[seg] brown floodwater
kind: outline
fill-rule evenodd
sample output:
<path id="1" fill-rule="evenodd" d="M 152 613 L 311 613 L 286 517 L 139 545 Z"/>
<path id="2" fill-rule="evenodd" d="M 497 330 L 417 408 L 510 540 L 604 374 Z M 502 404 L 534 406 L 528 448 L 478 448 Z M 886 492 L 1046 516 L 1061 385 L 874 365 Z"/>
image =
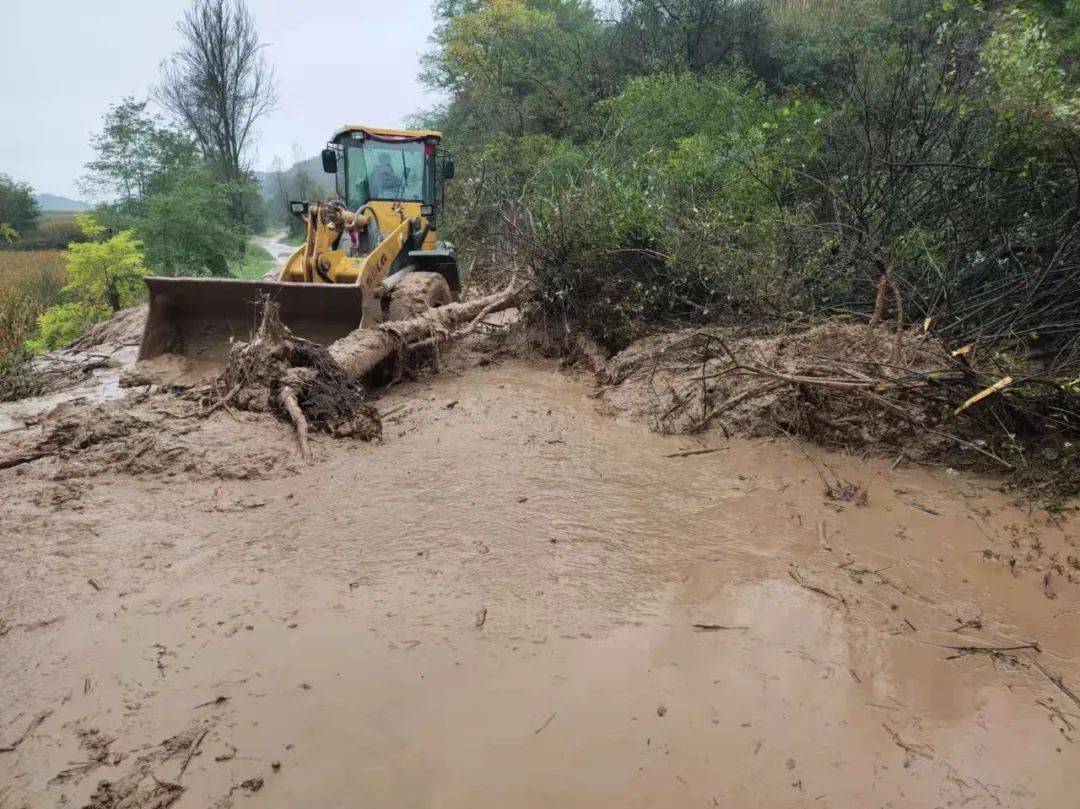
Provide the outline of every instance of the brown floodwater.
<path id="1" fill-rule="evenodd" d="M 512 363 L 397 388 L 381 405 L 390 415 L 381 446 L 315 438 L 316 464 L 247 481 L 108 474 L 78 478 L 46 464 L 0 472 L 0 678 L 0 747 L 18 745 L 0 755 L 0 807 L 85 805 L 100 780 L 119 781 L 174 734 L 193 733 L 198 748 L 155 758 L 148 774 L 186 789 L 172 806 L 352 807 L 1068 807 L 1080 792 L 1080 703 L 1080 588 L 1068 579 L 1080 536 L 1075 524 L 1016 506 L 984 480 L 826 453 L 780 441 L 714 443 L 717 453 L 666 457 L 699 446 L 598 414 L 586 386 L 545 366 Z M 255 446 L 292 441 L 286 426 L 261 418 L 219 413 L 214 440 Z M 867 504 L 824 496 L 838 476 L 867 490 Z"/>

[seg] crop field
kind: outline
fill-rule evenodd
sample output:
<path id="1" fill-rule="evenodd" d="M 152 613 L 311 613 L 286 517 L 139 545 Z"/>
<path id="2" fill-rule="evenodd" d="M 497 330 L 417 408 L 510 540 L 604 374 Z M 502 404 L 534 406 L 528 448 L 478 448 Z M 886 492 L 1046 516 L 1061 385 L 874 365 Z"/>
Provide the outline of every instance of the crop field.
<path id="1" fill-rule="evenodd" d="M 0 251 L 0 358 L 19 348 L 35 329 L 38 317 L 49 307 L 59 301 L 66 278 L 64 250 L 40 250 L 36 251 Z"/>

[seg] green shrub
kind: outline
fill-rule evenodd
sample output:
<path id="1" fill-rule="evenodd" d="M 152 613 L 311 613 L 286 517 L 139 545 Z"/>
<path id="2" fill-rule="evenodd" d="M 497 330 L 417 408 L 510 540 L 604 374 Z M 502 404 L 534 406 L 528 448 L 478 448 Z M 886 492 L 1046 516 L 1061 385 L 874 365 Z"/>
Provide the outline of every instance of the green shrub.
<path id="1" fill-rule="evenodd" d="M 789 304 L 797 289 L 779 256 L 784 219 L 795 215 L 782 206 L 795 175 L 817 148 L 821 108 L 794 96 L 780 102 L 736 70 L 704 76 L 664 74 L 633 79 L 621 93 L 597 106 L 596 131 L 615 133 L 588 150 L 563 144 L 546 149 L 518 194 L 528 225 L 526 254 L 552 315 L 586 329 L 611 348 L 619 348 L 636 335 L 672 320 L 767 312 Z"/>
<path id="2" fill-rule="evenodd" d="M 71 245 L 68 252 L 68 283 L 65 287 L 65 293 L 97 309 L 105 308 L 114 312 L 132 304 L 141 297 L 143 290 L 142 279 L 148 272 L 144 265 L 140 242 L 136 239 L 133 231 L 125 230 L 107 239 Z M 91 216 L 79 216 L 80 225 L 88 239 L 99 239 L 105 231 Z"/>
<path id="3" fill-rule="evenodd" d="M 27 348 L 34 353 L 60 348 L 73 342 L 83 335 L 89 327 L 107 318 L 110 314 L 108 308 L 81 301 L 76 301 L 53 306 L 39 317 L 37 330 L 34 337 L 27 341 Z"/>
<path id="4" fill-rule="evenodd" d="M 80 215 L 77 219 L 84 235 L 89 241 L 71 244 L 66 254 L 68 280 L 61 291 L 68 300 L 49 308 L 38 317 L 36 333 L 25 342 L 28 349 L 37 352 L 59 348 L 77 339 L 88 327 L 137 302 L 143 295 L 142 277 L 147 274 L 138 242 L 131 231 L 123 231 L 107 239 L 103 239 L 104 229 L 92 216 Z"/>

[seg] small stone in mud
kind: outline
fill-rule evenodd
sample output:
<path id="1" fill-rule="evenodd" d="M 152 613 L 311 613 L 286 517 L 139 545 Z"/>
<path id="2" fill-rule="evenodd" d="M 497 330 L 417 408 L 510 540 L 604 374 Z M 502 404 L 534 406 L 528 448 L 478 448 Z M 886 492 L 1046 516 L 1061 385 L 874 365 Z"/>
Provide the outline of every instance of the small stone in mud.
<path id="1" fill-rule="evenodd" d="M 264 784 L 264 780 L 260 775 L 252 778 L 248 779 L 241 783 L 241 788 L 253 793 L 260 791 Z"/>
<path id="2" fill-rule="evenodd" d="M 282 765 L 280 761 L 271 761 L 271 767 L 274 772 L 280 771 Z"/>
<path id="3" fill-rule="evenodd" d="M 457 400 L 451 400 L 444 405 L 444 409 L 453 409 L 460 402 Z"/>
<path id="4" fill-rule="evenodd" d="M 522 503 L 527 502 L 529 498 L 526 496 L 522 496 L 517 498 L 517 503 Z"/>
<path id="5" fill-rule="evenodd" d="M 304 682 L 300 684 L 300 688 L 304 690 L 311 690 L 312 686 L 308 683 Z"/>
<path id="6" fill-rule="evenodd" d="M 657 709 L 657 714 L 659 717 L 663 717 L 667 714 L 667 709 L 665 705 L 660 705 Z"/>
<path id="7" fill-rule="evenodd" d="M 287 628 L 294 629 L 298 627 L 298 624 L 294 622 L 287 624 Z"/>

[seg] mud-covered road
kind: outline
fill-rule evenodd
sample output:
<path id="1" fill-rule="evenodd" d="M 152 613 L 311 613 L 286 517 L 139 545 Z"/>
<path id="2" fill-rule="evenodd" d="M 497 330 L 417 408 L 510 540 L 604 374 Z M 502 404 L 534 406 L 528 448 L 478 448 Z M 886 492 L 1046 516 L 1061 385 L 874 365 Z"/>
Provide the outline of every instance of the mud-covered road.
<path id="1" fill-rule="evenodd" d="M 316 436 L 313 466 L 300 467 L 289 428 L 264 416 L 218 412 L 208 421 L 193 419 L 159 395 L 138 405 L 162 425 L 124 450 L 122 465 L 47 458 L 0 472 L 0 806 L 527 807 L 1065 807 L 1080 794 L 1080 595 L 1077 524 L 1017 508 L 989 485 L 952 474 L 833 456 L 781 442 L 730 442 L 719 452 L 667 457 L 699 446 L 599 414 L 587 386 L 546 366 L 510 362 L 400 387 L 378 404 L 388 415 L 381 446 Z M 823 493 L 836 474 L 869 491 L 865 506 L 858 491 Z"/>

